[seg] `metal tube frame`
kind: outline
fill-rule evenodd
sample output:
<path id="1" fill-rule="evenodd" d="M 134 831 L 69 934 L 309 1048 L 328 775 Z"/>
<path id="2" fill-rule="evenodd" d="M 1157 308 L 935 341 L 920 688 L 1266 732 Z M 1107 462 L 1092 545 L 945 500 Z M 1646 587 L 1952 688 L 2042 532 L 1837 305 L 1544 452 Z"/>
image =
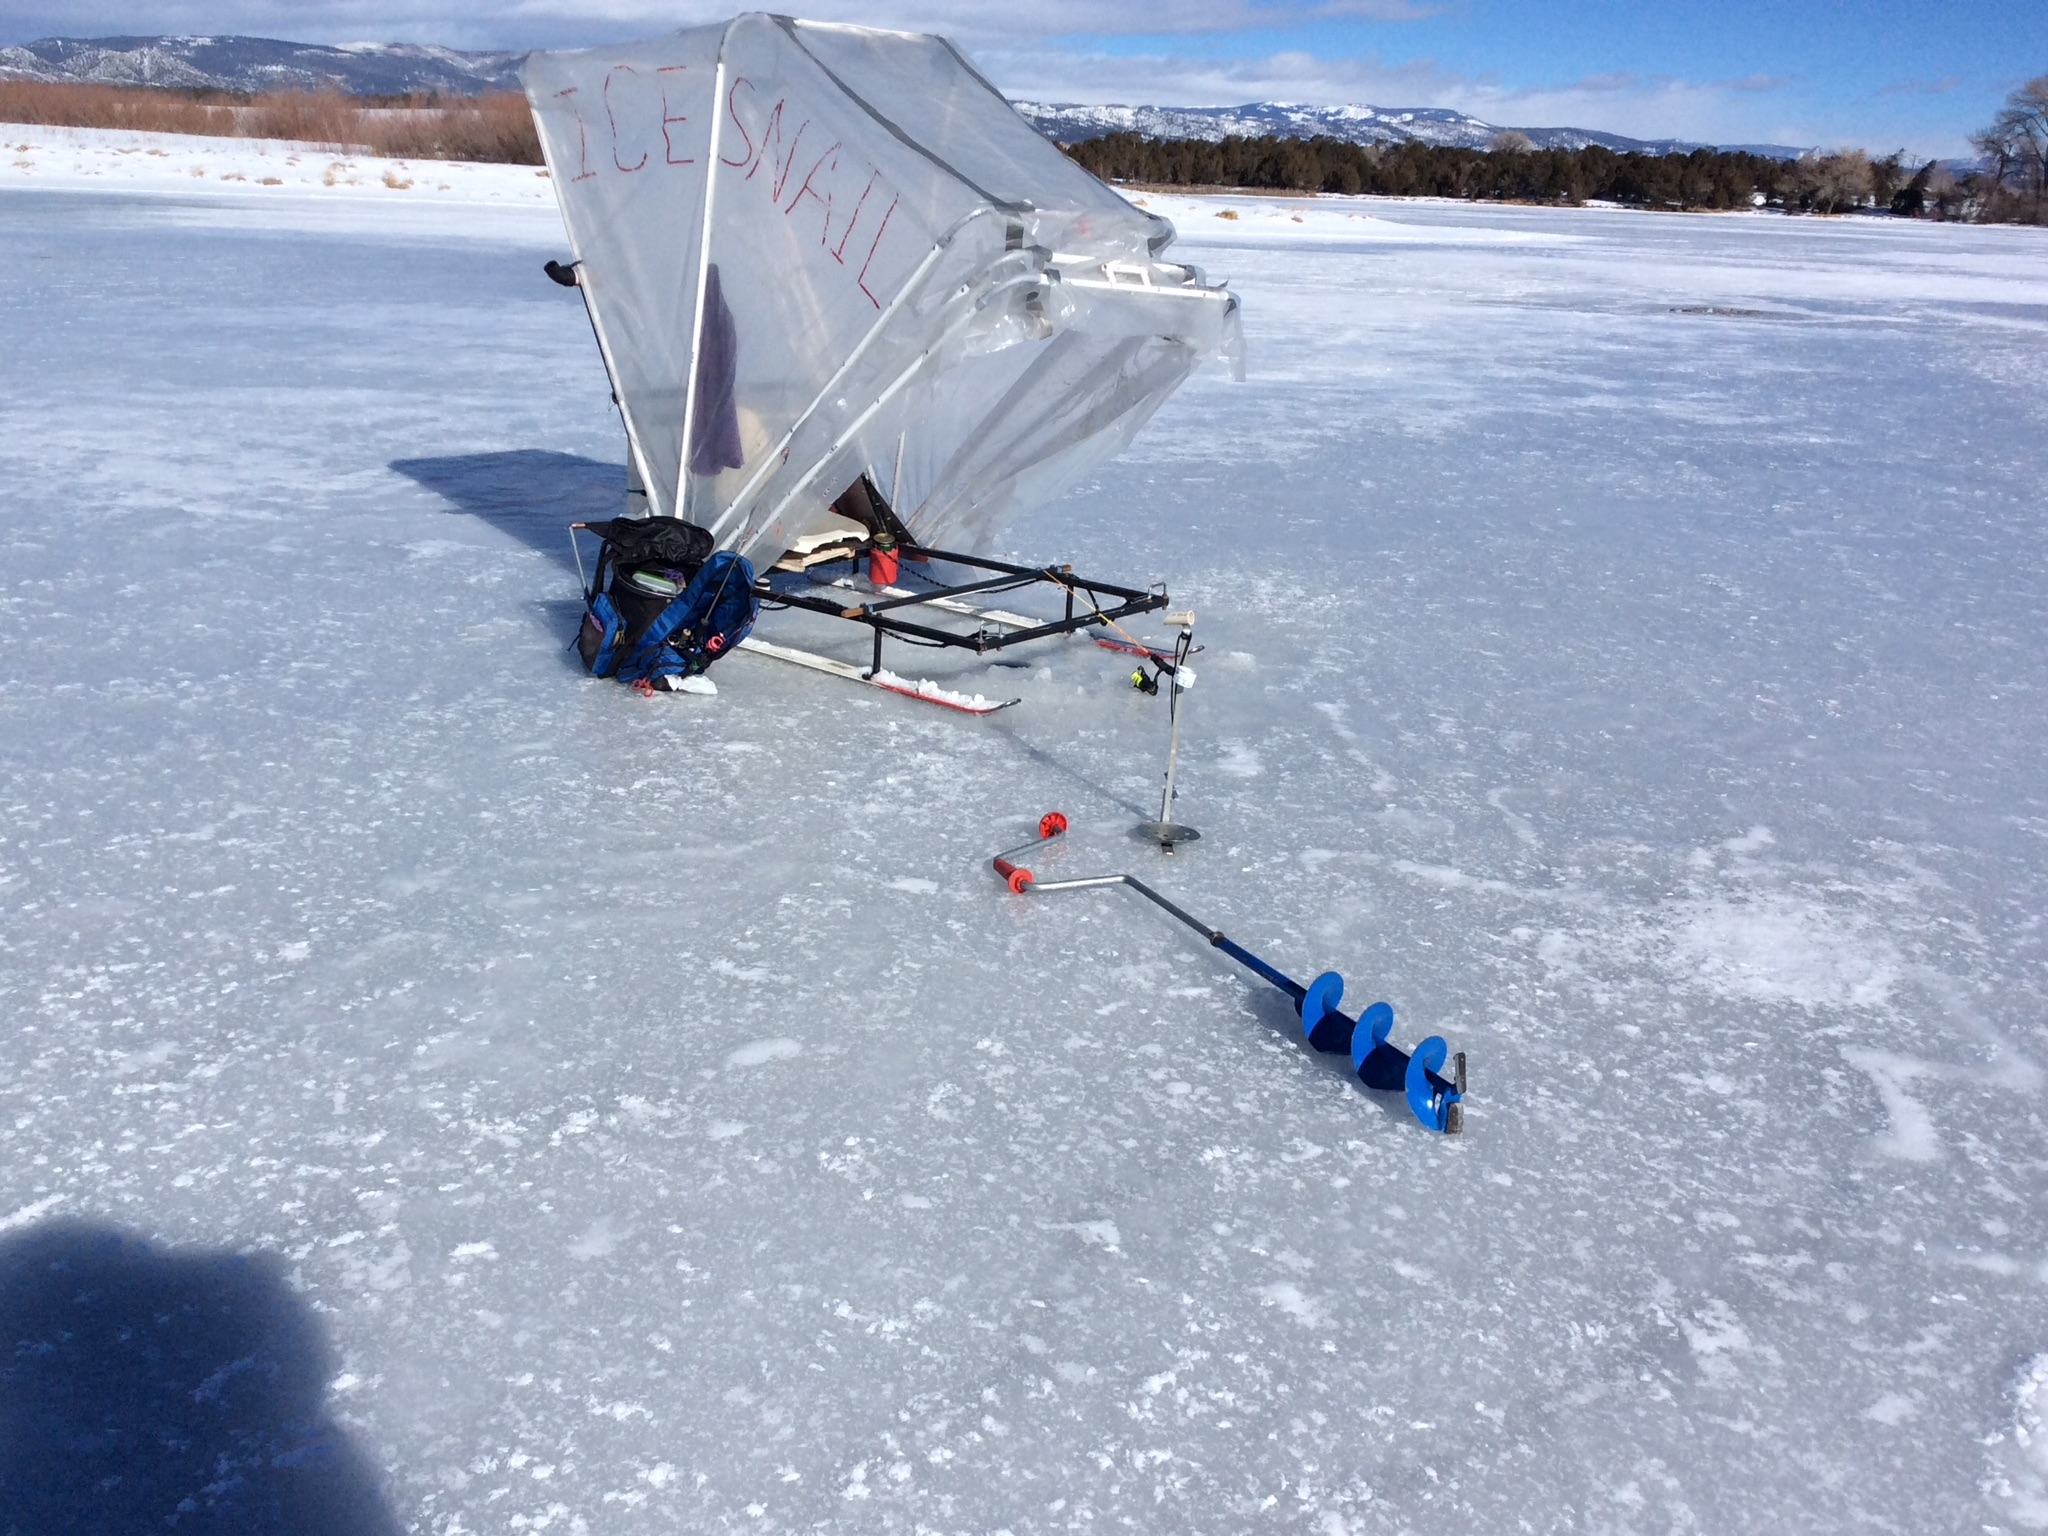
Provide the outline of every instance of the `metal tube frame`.
<path id="1" fill-rule="evenodd" d="M 933 560 L 998 573 L 985 579 L 934 588 L 924 593 L 876 600 L 850 606 L 842 599 L 777 588 L 766 574 L 756 581 L 756 594 L 766 602 L 786 605 L 870 626 L 874 636 L 872 673 L 880 671 L 883 636 L 895 635 L 907 640 L 963 649 L 982 654 L 1019 644 L 1101 626 L 1166 607 L 1170 601 L 1162 586 L 1140 590 L 1073 575 L 1071 566 L 1025 566 L 986 557 L 920 546 L 904 546 L 899 553 L 903 559 L 922 562 Z M 1060 587 L 1066 596 L 1066 617 L 1028 628 L 999 630 L 986 625 L 967 633 L 897 616 L 901 611 L 959 596 L 1021 589 L 1039 584 Z M 1078 615 L 1073 611 L 1076 593 L 1086 593 L 1091 601 L 1090 611 Z M 1115 606 L 1103 608 L 1103 599 L 1113 600 Z"/>

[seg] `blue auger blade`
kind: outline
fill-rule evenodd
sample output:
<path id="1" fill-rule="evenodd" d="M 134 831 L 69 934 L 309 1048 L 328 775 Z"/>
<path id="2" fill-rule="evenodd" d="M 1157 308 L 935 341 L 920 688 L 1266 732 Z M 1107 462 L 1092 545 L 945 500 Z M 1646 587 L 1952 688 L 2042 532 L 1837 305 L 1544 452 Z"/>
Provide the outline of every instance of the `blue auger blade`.
<path id="1" fill-rule="evenodd" d="M 1453 1112 L 1463 1099 L 1462 1085 L 1440 1076 L 1439 1070 L 1448 1058 L 1448 1046 L 1441 1036 L 1426 1037 L 1411 1054 L 1398 1049 L 1388 1038 L 1395 1018 L 1391 1006 L 1379 1002 L 1362 1015 L 1351 1043 L 1354 1070 L 1368 1088 L 1403 1092 L 1415 1117 L 1427 1129 L 1441 1134 L 1462 1128 L 1462 1112 Z"/>
<path id="2" fill-rule="evenodd" d="M 1394 1021 L 1394 1011 L 1389 1003 L 1379 1002 L 1366 1009 L 1359 1021 L 1359 1029 L 1365 1032 L 1363 1036 L 1354 1035 L 1353 1052 L 1355 1069 L 1361 1069 L 1368 1054 L 1386 1043 Z"/>
<path id="3" fill-rule="evenodd" d="M 1404 1086 L 1409 1057 L 1388 1040 L 1394 1021 L 1394 1011 L 1388 1003 L 1380 1002 L 1366 1010 L 1353 1037 L 1351 1052 L 1355 1071 L 1367 1087 L 1379 1090 L 1399 1090 Z"/>
<path id="4" fill-rule="evenodd" d="M 1313 1048 L 1321 1052 L 1349 1054 L 1356 1036 L 1357 1022 L 1341 1012 L 1337 1006 L 1342 996 L 1344 982 L 1339 974 L 1328 971 L 1311 982 L 1297 1002 L 1306 1037 Z"/>
<path id="5" fill-rule="evenodd" d="M 1407 1100 L 1412 1111 L 1425 1128 L 1442 1134 L 1450 1130 L 1455 1107 L 1461 1103 L 1463 1095 L 1458 1086 L 1440 1076 L 1438 1070 L 1445 1064 L 1448 1054 L 1448 1045 L 1441 1036 L 1430 1036 L 1420 1042 L 1407 1063 L 1404 1086 Z"/>

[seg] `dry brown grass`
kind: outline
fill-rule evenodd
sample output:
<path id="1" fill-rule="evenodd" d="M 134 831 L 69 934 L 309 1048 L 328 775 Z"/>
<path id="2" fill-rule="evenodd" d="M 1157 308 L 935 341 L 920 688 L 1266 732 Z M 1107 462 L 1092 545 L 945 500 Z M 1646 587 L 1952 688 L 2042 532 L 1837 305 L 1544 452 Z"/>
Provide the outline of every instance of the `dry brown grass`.
<path id="1" fill-rule="evenodd" d="M 0 122 L 301 141 L 339 152 L 356 152 L 396 158 L 458 160 L 539 165 L 542 159 L 526 100 L 514 91 L 475 98 L 409 98 L 392 102 L 367 102 L 333 93 L 279 93 L 245 98 L 114 86 L 0 81 Z"/>
<path id="2" fill-rule="evenodd" d="M 0 80 L 0 121 L 57 126 L 91 127 L 222 136 L 236 133 L 237 110 L 233 98 L 157 90 Z"/>

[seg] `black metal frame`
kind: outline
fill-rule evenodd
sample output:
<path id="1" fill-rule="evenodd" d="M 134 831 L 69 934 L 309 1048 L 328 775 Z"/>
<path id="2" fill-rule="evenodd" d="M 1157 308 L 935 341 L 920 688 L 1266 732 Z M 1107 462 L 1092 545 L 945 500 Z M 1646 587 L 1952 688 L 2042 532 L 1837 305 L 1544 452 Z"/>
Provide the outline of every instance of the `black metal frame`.
<path id="1" fill-rule="evenodd" d="M 756 580 L 756 593 L 766 604 L 779 604 L 867 625 L 873 630 L 873 658 L 868 677 L 881 671 L 883 638 L 891 633 L 914 643 L 962 648 L 979 654 L 1102 625 L 1166 607 L 1169 600 L 1162 583 L 1143 591 L 1074 575 L 1071 565 L 1031 567 L 956 552 L 905 544 L 897 552 L 906 563 L 936 561 L 999 573 L 993 577 L 899 597 L 884 597 L 857 604 L 773 585 L 771 572 Z M 995 629 L 985 623 L 969 634 L 893 616 L 898 612 L 944 599 L 1022 589 L 1040 583 L 1060 587 L 1065 593 L 1065 618 L 1022 629 Z M 1090 611 L 1076 614 L 1076 597 L 1084 595 Z M 845 563 L 856 565 L 860 556 L 849 553 Z M 1103 607 L 1104 598 L 1115 601 L 1116 607 Z"/>

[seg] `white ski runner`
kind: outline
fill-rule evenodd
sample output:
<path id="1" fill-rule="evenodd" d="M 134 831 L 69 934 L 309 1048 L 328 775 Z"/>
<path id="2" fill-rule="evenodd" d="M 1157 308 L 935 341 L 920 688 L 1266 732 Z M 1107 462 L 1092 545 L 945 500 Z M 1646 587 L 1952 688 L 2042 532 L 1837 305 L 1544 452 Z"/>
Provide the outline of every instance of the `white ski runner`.
<path id="1" fill-rule="evenodd" d="M 816 653 L 775 644 L 751 636 L 741 641 L 738 648 L 850 681 L 972 715 L 987 715 L 1017 704 L 1021 699 L 992 701 L 979 694 L 965 694 L 945 688 L 929 680 L 910 680 L 884 669 L 869 677 L 860 667 Z"/>

